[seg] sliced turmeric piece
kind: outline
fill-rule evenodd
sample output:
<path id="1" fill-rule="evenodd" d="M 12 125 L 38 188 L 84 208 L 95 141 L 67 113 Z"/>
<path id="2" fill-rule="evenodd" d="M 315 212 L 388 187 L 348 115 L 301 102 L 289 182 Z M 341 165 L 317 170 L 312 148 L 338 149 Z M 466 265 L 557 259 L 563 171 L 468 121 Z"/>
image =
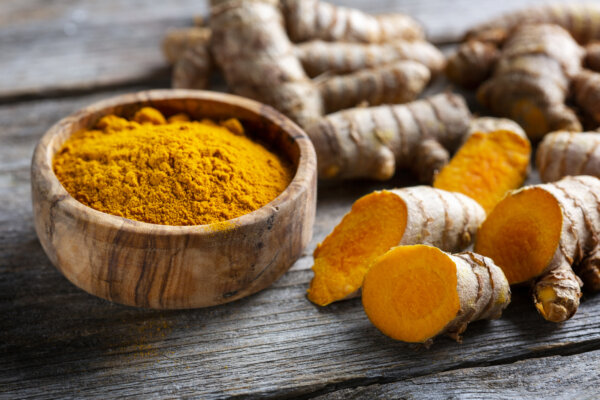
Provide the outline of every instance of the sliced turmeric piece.
<path id="1" fill-rule="evenodd" d="M 489 215 L 479 230 L 474 251 L 493 259 L 503 270 L 510 284 L 534 281 L 534 301 L 539 312 L 549 321 L 560 322 L 570 318 L 577 310 L 581 293 L 581 280 L 574 274 L 579 273 L 594 290 L 600 289 L 597 284 L 600 278 L 600 244 L 597 239 L 600 235 L 600 180 L 590 176 L 566 177 L 555 183 L 530 186 L 515 192 L 500 202 Z M 574 273 L 573 264 L 578 267 Z"/>
<path id="2" fill-rule="evenodd" d="M 446 250 L 455 251 L 460 250 L 468 246 L 477 228 L 486 216 L 483 209 L 473 200 L 459 193 L 453 193 L 425 186 L 421 186 L 390 191 L 379 191 L 366 195 L 355 202 L 351 210 L 317 248 L 314 253 L 313 277 L 308 292 L 308 299 L 318 305 L 324 306 L 332 302 L 344 299 L 356 294 L 372 261 L 392 247 L 401 244 L 410 244 L 423 243 L 434 245 Z"/>
<path id="3" fill-rule="evenodd" d="M 507 130 L 499 130 L 488 133 L 477 132 L 471 135 L 447 165 L 439 172 L 434 181 L 434 187 L 450 191 L 462 193 L 474 199 L 488 212 L 505 196 L 507 192 L 521 186 L 527 177 L 531 152 L 531 145 L 526 138 L 515 132 Z"/>
<path id="4" fill-rule="evenodd" d="M 469 322 L 481 319 L 492 319 L 500 317 L 502 310 L 510 303 L 510 289 L 508 283 L 501 270 L 488 258 L 472 253 L 453 255 L 444 252 L 434 247 L 421 245 L 395 247 L 375 260 L 364 279 L 362 302 L 368 318 L 378 329 L 391 338 L 407 342 L 428 343 L 434 337 L 441 334 L 448 334 L 458 340 Z"/>
<path id="5" fill-rule="evenodd" d="M 478 233 L 475 251 L 491 258 L 503 269 L 511 285 L 528 281 L 542 274 L 551 260 L 557 248 L 561 233 L 563 216 L 559 204 L 553 195 L 540 188 L 531 187 L 517 192 L 509 196 L 499 203 L 482 225 Z"/>

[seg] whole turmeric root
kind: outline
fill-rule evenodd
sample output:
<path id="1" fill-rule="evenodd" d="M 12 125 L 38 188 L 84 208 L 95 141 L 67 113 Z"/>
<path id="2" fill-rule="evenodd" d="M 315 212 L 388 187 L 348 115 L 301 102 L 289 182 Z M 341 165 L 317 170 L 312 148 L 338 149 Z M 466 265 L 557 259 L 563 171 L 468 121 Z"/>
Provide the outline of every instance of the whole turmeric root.
<path id="1" fill-rule="evenodd" d="M 599 97 L 595 92 L 596 81 L 585 74 L 578 75 L 585 55 L 585 65 L 592 70 L 600 69 L 600 45 L 594 41 L 600 40 L 600 6 L 595 4 L 559 4 L 529 7 L 486 22 L 470 30 L 465 37 L 465 41 L 456 53 L 449 57 L 446 72 L 451 80 L 463 86 L 471 88 L 479 86 L 478 99 L 495 114 L 512 118 L 522 125 L 530 137 L 535 140 L 540 139 L 545 133 L 558 130 L 582 131 L 582 125 L 574 111 L 565 105 L 565 99 L 574 80 L 576 91 L 587 93 L 582 101 L 580 94 L 576 92 L 578 103 L 600 123 L 595 105 Z M 493 71 L 492 79 L 486 78 Z M 587 45 L 584 51 L 580 45 Z"/>
<path id="2" fill-rule="evenodd" d="M 204 89 L 208 87 L 208 82 L 212 66 L 212 62 L 209 50 L 209 44 L 211 33 L 208 28 L 200 27 L 194 27 L 192 28 L 176 29 L 169 32 L 163 41 L 163 52 L 168 61 L 173 65 L 172 87 L 179 88 Z"/>
<path id="3" fill-rule="evenodd" d="M 600 41 L 595 41 L 590 43 L 585 46 L 585 54 L 584 63 L 585 67 L 591 70 L 596 72 L 600 72 Z"/>
<path id="4" fill-rule="evenodd" d="M 600 178 L 600 133 L 596 132 L 587 132 L 581 133 L 560 131 L 552 133 L 546 136 L 543 141 L 539 144 L 536 156 L 536 163 L 542 182 L 551 182 L 556 181 L 566 176 L 583 175 L 590 175 Z"/>
<path id="5" fill-rule="evenodd" d="M 387 14 L 375 16 L 364 13 L 360 10 L 338 6 L 317 0 L 282 0 L 283 12 L 286 17 L 286 25 L 291 39 L 295 42 L 307 41 L 317 39 L 328 41 L 336 41 L 374 43 L 381 43 L 399 39 L 410 40 L 421 39 L 425 36 L 422 27 L 412 18 L 403 14 Z"/>
<path id="6" fill-rule="evenodd" d="M 538 310 L 546 320 L 557 322 L 567 320 L 576 312 L 581 294 L 581 284 L 572 267 L 595 289 L 594 284 L 600 282 L 600 253 L 599 249 L 600 227 L 600 180 L 590 176 L 566 177 L 555 183 L 529 186 L 514 192 L 499 203 L 488 216 L 479 230 L 474 251 L 493 259 L 503 270 L 510 284 L 534 281 L 534 301 Z"/>
<path id="7" fill-rule="evenodd" d="M 485 22 L 469 30 L 466 36 L 467 39 L 489 41 L 491 36 L 499 38 L 508 36 L 513 30 L 525 25 L 540 24 L 556 24 L 568 31 L 579 43 L 584 44 L 592 40 L 600 40 L 600 5 L 587 3 L 539 5 L 508 13 L 494 19 Z"/>
<path id="8" fill-rule="evenodd" d="M 383 104 L 405 103 L 416 99 L 428 83 L 431 77 L 430 70 L 422 64 L 409 60 L 404 60 L 371 69 L 364 69 L 347 75 L 331 77 L 322 81 L 318 86 L 324 103 L 325 111 L 329 113 L 356 106 L 363 102 L 373 106 Z"/>
<path id="9" fill-rule="evenodd" d="M 260 0 L 254 1 L 232 0 L 212 1 L 210 27 L 212 31 L 211 50 L 216 62 L 221 69 L 229 87 L 237 94 L 259 100 L 275 107 L 301 125 L 305 125 L 324 114 L 321 96 L 318 89 L 308 77 L 293 50 L 293 46 L 287 35 L 277 0 Z"/>
<path id="10" fill-rule="evenodd" d="M 406 60 L 416 61 L 424 65 L 435 75 L 442 71 L 445 65 L 445 57 L 435 46 L 428 42 L 422 40 L 410 41 L 397 41 L 380 44 L 350 43 L 340 42 L 327 42 L 318 40 L 296 44 L 295 50 L 297 55 L 309 76 L 314 77 L 325 73 L 344 74 L 370 68 L 386 65 L 397 61 Z"/>
<path id="11" fill-rule="evenodd" d="M 477 87 L 491 75 L 493 67 L 500 56 L 500 52 L 497 45 L 475 40 L 470 40 L 461 44 L 456 52 L 448 57 L 446 68 L 446 74 L 450 81 L 454 82 L 465 88 L 472 89 Z"/>
<path id="12" fill-rule="evenodd" d="M 166 37 L 164 47 L 166 57 L 174 66 L 173 84 L 177 87 L 206 88 L 212 58 L 217 67 L 221 69 L 226 82 L 233 92 L 271 105 L 304 127 L 319 119 L 325 113 L 365 103 L 372 105 L 411 101 L 420 93 L 429 81 L 431 74 L 439 72 L 445 63 L 443 55 L 432 45 L 423 40 L 423 31 L 417 22 L 406 15 L 396 14 L 372 16 L 357 10 L 337 6 L 316 0 L 252 0 L 211 0 L 211 14 L 208 25 L 174 32 Z M 312 75 L 320 75 L 312 82 L 300 62 L 300 58 Z M 350 55 L 355 58 L 347 66 L 339 58 Z M 313 41 L 295 46 L 290 39 Z M 336 43 L 326 43 L 319 40 L 339 41 Z"/>
<path id="13" fill-rule="evenodd" d="M 444 250 L 459 251 L 469 245 L 474 234 L 485 217 L 485 212 L 475 201 L 459 193 L 453 193 L 425 186 L 420 186 L 390 191 L 378 191 L 365 196 L 355 202 L 351 210 L 317 248 L 314 253 L 314 276 L 308 290 L 308 299 L 314 303 L 323 306 L 349 297 L 356 293 L 361 286 L 364 276 L 373 260 L 394 246 L 422 243 L 437 246 Z"/>
<path id="14" fill-rule="evenodd" d="M 447 93 L 401 105 L 350 109 L 325 116 L 313 124 L 308 126 L 306 130 L 314 145 L 317 153 L 319 173 L 320 178 L 357 178 L 362 177 L 383 180 L 391 178 L 397 168 L 411 168 L 417 173 L 421 181 L 430 183 L 435 173 L 447 163 L 451 153 L 461 144 L 464 136 L 468 131 L 471 114 L 462 97 Z"/>
<path id="15" fill-rule="evenodd" d="M 600 110 L 599 106 L 600 102 L 600 73 L 587 70 L 583 70 L 573 78 L 573 89 L 576 102 L 596 124 L 600 124 Z"/>
<path id="16" fill-rule="evenodd" d="M 561 129 L 581 131 L 581 126 L 575 113 L 564 104 L 567 96 L 570 81 L 580 70 L 584 50 L 572 39 L 568 32 L 556 25 L 525 25 L 516 30 L 506 41 L 496 65 L 493 77 L 480 87 L 477 94 L 479 101 L 496 115 L 508 117 L 518 122 L 532 139 L 538 139 L 548 132 Z"/>
<path id="17" fill-rule="evenodd" d="M 435 336 L 446 334 L 460 341 L 460 336 L 470 322 L 482 319 L 497 319 L 510 302 L 511 294 L 509 285 L 502 271 L 491 259 L 469 252 L 454 255 L 443 252 L 437 248 L 423 245 L 397 246 L 374 261 L 364 279 L 362 300 L 365 312 L 372 323 L 382 332 L 393 339 L 409 342 L 430 344 Z"/>
<path id="18" fill-rule="evenodd" d="M 531 152 L 531 146 L 528 140 L 519 133 L 520 128 L 516 130 L 495 129 L 490 132 L 483 131 L 472 133 L 450 161 L 435 178 L 433 186 L 437 188 L 464 194 L 474 199 L 489 213 L 493 208 L 509 191 L 520 187 L 528 175 Z M 491 125 L 490 119 L 479 123 Z M 503 122 L 494 121 L 501 127 Z M 512 121 L 507 126 L 512 127 Z"/>

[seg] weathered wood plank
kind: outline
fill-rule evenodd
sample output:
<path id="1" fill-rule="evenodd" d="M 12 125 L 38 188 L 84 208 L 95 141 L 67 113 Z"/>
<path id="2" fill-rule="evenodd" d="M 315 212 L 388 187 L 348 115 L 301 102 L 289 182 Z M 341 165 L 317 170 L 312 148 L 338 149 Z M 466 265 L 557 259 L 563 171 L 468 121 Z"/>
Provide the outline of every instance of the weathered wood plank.
<path id="1" fill-rule="evenodd" d="M 160 42 L 168 28 L 189 25 L 196 14 L 207 14 L 207 3 L 196 0 L 177 0 L 166 2 L 143 0 L 130 1 L 110 0 L 98 2 L 74 2 L 67 0 L 49 1 L 39 0 L 12 0 L 3 2 L 0 6 L 0 62 L 3 72 L 0 76 L 0 101 L 22 96 L 35 96 L 119 86 L 117 85 L 153 82 L 164 87 L 169 86 L 168 68 L 160 51 Z M 545 2 L 541 0 L 508 0 L 504 1 L 482 0 L 475 7 L 470 0 L 447 1 L 441 0 L 395 2 L 387 0 L 375 0 L 367 2 L 359 0 L 334 0 L 335 3 L 356 7 L 375 13 L 396 11 L 409 13 L 421 21 L 434 41 L 445 42 L 456 40 L 471 25 L 499 13 L 529 4 Z"/>
<path id="2" fill-rule="evenodd" d="M 464 399 L 513 399 L 517 400 L 540 399 L 593 399 L 598 397 L 600 384 L 600 350 L 569 356 L 557 356 L 531 359 L 507 365 L 463 369 L 406 380 L 389 384 L 378 384 L 352 389 L 344 389 L 314 398 L 315 400 L 391 399 L 426 399 L 435 400 L 459 398 Z"/>
<path id="3" fill-rule="evenodd" d="M 533 308 L 526 292 L 518 291 L 504 318 L 498 321 L 473 323 L 461 345 L 441 337 L 429 350 L 394 342 L 381 334 L 367 321 L 358 299 L 339 303 L 323 309 L 314 306 L 305 299 L 305 291 L 311 278 L 311 254 L 317 242 L 323 239 L 355 199 L 371 190 L 414 182 L 404 175 L 386 184 L 359 182 L 320 188 L 317 222 L 314 237 L 305 254 L 284 277 L 267 290 L 231 304 L 207 309 L 176 311 L 159 311 L 136 309 L 109 303 L 82 292 L 65 280 L 50 264 L 37 241 L 32 225 L 29 182 L 29 163 L 35 142 L 53 122 L 77 108 L 113 93 L 102 93 L 97 95 L 38 101 L 0 107 L 0 280 L 0 391 L 9 398 L 27 398 L 137 396 L 222 398 L 232 396 L 305 396 L 315 392 L 416 377 L 456 368 L 506 362 L 537 356 L 574 353 L 600 348 L 600 296 L 586 296 L 579 311 L 573 319 L 562 325 L 554 325 L 542 320 Z"/>

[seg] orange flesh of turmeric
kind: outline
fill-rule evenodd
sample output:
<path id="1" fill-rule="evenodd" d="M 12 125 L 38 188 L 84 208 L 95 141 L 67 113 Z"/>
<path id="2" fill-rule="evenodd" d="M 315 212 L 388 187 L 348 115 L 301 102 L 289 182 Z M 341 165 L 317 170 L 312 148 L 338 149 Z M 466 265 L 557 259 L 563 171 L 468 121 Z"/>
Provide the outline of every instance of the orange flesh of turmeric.
<path id="1" fill-rule="evenodd" d="M 397 340 L 420 343 L 438 335 L 456 317 L 460 309 L 460 303 L 457 287 L 457 269 L 453 260 L 437 248 L 421 245 L 401 246 L 394 248 L 375 260 L 365 277 L 363 287 L 362 300 L 365 312 L 373 324 L 386 335 Z"/>
<path id="2" fill-rule="evenodd" d="M 526 178 L 530 158 L 531 146 L 526 139 L 511 131 L 500 130 L 489 133 L 475 133 L 469 138 L 452 159 L 449 164 L 444 167 L 437 176 L 433 186 L 440 189 L 464 194 L 476 200 L 488 214 L 508 191 L 520 187 Z"/>
<path id="3" fill-rule="evenodd" d="M 475 252 L 491 258 L 504 272 L 510 284 L 515 284 L 528 281 L 542 274 L 552 259 L 560 240 L 562 225 L 562 212 L 559 204 L 552 195 L 541 189 L 533 188 L 516 193 L 506 198 L 497 205 L 484 222 L 479 230 L 475 246 Z"/>
<path id="4" fill-rule="evenodd" d="M 407 210 L 404 201 L 392 192 L 383 191 L 369 194 L 356 201 L 351 210 L 334 230 L 315 250 L 313 267 L 314 277 L 308 290 L 308 299 L 317 305 L 324 306 L 347 297 L 355 292 L 361 287 L 364 276 L 373 260 L 394 246 L 400 243 L 406 226 Z"/>

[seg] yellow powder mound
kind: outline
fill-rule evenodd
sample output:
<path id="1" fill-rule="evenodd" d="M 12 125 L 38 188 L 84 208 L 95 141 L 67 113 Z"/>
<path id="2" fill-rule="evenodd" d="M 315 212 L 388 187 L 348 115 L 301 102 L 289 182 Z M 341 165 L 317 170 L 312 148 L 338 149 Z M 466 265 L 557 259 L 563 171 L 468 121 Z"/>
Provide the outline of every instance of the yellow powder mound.
<path id="1" fill-rule="evenodd" d="M 292 179 L 292 171 L 279 157 L 245 136 L 241 124 L 236 120 L 229 120 L 220 125 L 208 120 L 189 122 L 182 118 L 175 118 L 168 123 L 159 111 L 151 108 L 143 108 L 131 121 L 112 115 L 102 118 L 94 130 L 76 132 L 69 138 L 55 156 L 53 162 L 54 172 L 67 191 L 77 200 L 99 211 L 149 223 L 169 225 L 196 225 L 222 222 L 251 212 L 270 202 L 284 190 Z"/>

